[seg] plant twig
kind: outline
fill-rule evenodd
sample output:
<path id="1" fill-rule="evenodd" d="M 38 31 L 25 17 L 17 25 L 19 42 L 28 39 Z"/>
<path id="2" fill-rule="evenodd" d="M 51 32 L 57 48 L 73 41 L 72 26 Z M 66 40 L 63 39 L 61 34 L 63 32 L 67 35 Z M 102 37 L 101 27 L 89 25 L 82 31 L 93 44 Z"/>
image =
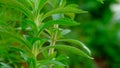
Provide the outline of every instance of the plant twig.
<path id="1" fill-rule="evenodd" d="M 55 31 L 52 35 L 50 46 L 55 46 L 57 38 L 58 30 L 55 30 Z M 49 55 L 50 57 L 53 53 L 54 55 L 54 48 L 50 48 L 49 51 Z M 58 27 L 58 24 L 55 24 L 54 27 L 56 29 L 58 29 L 59 25 Z M 49 68 L 52 68 L 53 66 L 54 65 L 49 65 Z"/>

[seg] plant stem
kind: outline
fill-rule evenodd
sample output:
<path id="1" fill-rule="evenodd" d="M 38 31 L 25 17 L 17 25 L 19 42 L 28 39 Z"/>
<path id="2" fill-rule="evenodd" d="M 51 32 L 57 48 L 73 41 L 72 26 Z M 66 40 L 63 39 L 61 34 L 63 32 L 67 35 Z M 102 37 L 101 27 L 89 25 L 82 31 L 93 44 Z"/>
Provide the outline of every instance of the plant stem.
<path id="1" fill-rule="evenodd" d="M 35 25 L 36 23 L 37 29 L 38 29 L 40 25 L 39 18 L 37 15 L 34 19 Z"/>
<path id="2" fill-rule="evenodd" d="M 51 41 L 50 46 L 54 46 L 56 42 L 57 38 L 57 34 L 58 32 L 59 31 L 55 30 L 55 32 L 53 33 Z M 54 48 L 50 48 L 49 51 L 49 55 L 52 55 L 54 52 Z M 55 29 L 59 29 L 58 28 L 58 24 L 55 24 L 54 27 Z"/>
<path id="3" fill-rule="evenodd" d="M 54 27 L 56 29 L 54 33 L 52 35 L 50 46 L 55 46 L 57 38 L 58 30 L 57 30 L 59 26 L 57 25 L 59 24 L 55 24 Z M 54 48 L 50 48 L 49 51 L 49 55 L 50 57 L 53 53 L 54 55 Z M 49 68 L 52 68 L 53 66 L 54 65 L 49 65 Z"/>
<path id="4" fill-rule="evenodd" d="M 32 53 L 34 56 L 35 63 L 35 67 L 37 67 L 37 56 L 39 51 L 38 47 L 39 49 L 38 44 L 39 46 L 39 41 L 36 41 L 33 45 L 32 49 Z M 34 21 L 37 27 L 37 31 L 38 30 L 40 25 L 39 18 L 38 16 L 35 16 Z M 32 68 L 34 67 L 29 67 Z"/>

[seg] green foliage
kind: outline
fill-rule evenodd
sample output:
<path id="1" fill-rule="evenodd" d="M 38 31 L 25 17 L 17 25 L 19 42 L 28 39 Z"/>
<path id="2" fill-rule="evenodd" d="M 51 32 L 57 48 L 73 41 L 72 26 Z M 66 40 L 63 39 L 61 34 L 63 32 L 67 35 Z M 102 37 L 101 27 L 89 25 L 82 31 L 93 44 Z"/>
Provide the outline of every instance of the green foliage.
<path id="1" fill-rule="evenodd" d="M 77 48 L 73 47 L 74 46 L 61 45 L 57 45 L 55 46 L 51 46 L 45 47 L 45 49 L 50 48 L 54 48 L 59 49 L 63 51 L 64 51 L 64 50 L 69 52 L 72 53 L 73 53 L 80 56 L 88 58 L 93 59 L 93 58 L 89 56 L 85 53 Z M 43 48 L 43 50 L 44 50 L 44 49 Z"/>
<path id="2" fill-rule="evenodd" d="M 87 51 L 86 52 L 90 55 L 91 55 L 91 51 L 80 41 L 72 39 L 62 39 L 59 41 L 65 41 L 71 43 L 78 44 L 76 45 L 83 49 Z"/>
<path id="3" fill-rule="evenodd" d="M 102 3 L 103 4 L 104 3 L 103 0 L 96 0 Z"/>
<path id="4" fill-rule="evenodd" d="M 74 25 L 78 25 L 78 23 L 76 23 L 76 22 L 69 19 L 58 19 L 60 20 L 55 20 L 49 21 L 42 25 L 41 26 L 38 33 L 39 36 L 39 33 L 45 29 L 46 27 L 56 24 L 63 25 L 67 25 L 71 26 L 69 25 L 73 26 Z"/>
<path id="5" fill-rule="evenodd" d="M 44 20 L 45 18 L 54 14 L 67 13 L 85 13 L 87 12 L 79 9 L 76 9 L 78 8 L 71 6 L 74 4 L 70 5 L 69 5 L 65 7 L 59 7 L 50 11 L 51 12 L 47 12 L 43 17 Z M 73 10 L 70 10 L 71 9 Z"/>
<path id="6" fill-rule="evenodd" d="M 53 67 L 57 68 L 59 67 L 64 68 L 69 66 L 69 63 L 63 60 L 63 61 L 59 61 L 63 59 L 61 59 L 57 60 L 60 55 L 63 55 L 60 53 L 57 52 L 62 52 L 65 48 L 66 50 L 64 51 L 70 52 L 74 55 L 78 55 L 79 57 L 90 58 L 88 59 L 92 59 L 94 58 L 90 57 L 91 53 L 89 49 L 81 42 L 77 40 L 67 39 L 65 39 L 61 32 L 60 36 L 62 36 L 58 39 L 61 39 L 62 37 L 62 41 L 73 43 L 73 45 L 76 44 L 79 46 L 78 48 L 73 46 L 65 45 L 61 42 L 62 45 L 57 45 L 58 35 L 62 27 L 61 26 L 74 26 L 79 24 L 73 20 L 70 19 L 65 16 L 65 14 L 70 13 L 68 14 L 72 13 L 74 16 L 74 13 L 85 13 L 87 12 L 77 8 L 76 4 L 66 5 L 66 0 L 60 0 L 56 1 L 52 0 L 0 0 L 0 8 L 2 8 L 1 10 L 5 10 L 3 8 L 10 9 L 12 11 L 7 14 L 7 13 L 6 9 L 3 14 L 5 16 L 9 14 L 18 14 L 15 12 L 19 12 L 17 13 L 22 15 L 16 17 L 20 18 L 16 20 L 5 18 L 8 20 L 4 20 L 4 16 L 3 19 L 1 14 L 1 18 L 0 23 L 0 45 L 1 53 L 5 51 L 6 55 L 4 55 L 0 56 L 1 61 L 0 66 L 8 67 L 11 66 L 15 68 L 17 67 L 22 68 L 27 66 L 29 68 L 44 68 L 42 67 L 49 68 Z M 44 8 L 47 9 L 49 8 L 45 8 L 48 4 L 51 8 L 50 7 L 50 11 L 44 9 Z M 12 58 L 16 58 L 17 60 L 12 59 Z M 3 58 L 7 56 L 7 59 Z M 7 48 L 7 50 L 5 50 L 3 49 Z M 68 54 L 66 53 L 63 54 L 66 55 Z M 83 51 L 81 50 L 79 49 L 83 49 Z M 13 56 L 9 56 L 11 55 L 15 55 Z M 9 54 L 10 52 L 10 55 L 7 55 Z M 64 56 L 65 59 L 66 56 Z M 72 18 L 74 17 L 69 17 Z M 20 61 L 18 62 L 15 61 Z M 4 46 L 5 44 L 5 48 Z M 13 52 L 12 50 L 13 48 Z"/>

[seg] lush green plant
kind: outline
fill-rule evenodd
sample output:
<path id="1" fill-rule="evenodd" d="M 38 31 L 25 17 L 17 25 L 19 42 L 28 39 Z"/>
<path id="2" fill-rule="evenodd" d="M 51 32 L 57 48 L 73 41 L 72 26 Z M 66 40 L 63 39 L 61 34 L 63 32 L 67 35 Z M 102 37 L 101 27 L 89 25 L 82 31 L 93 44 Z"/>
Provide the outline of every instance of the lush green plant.
<path id="1" fill-rule="evenodd" d="M 79 9 L 78 9 L 76 4 L 70 4 L 66 5 L 66 0 L 20 0 L 0 0 L 0 8 L 2 9 L 0 13 L 1 14 L 0 27 L 0 55 L 1 53 L 0 60 L 0 66 L 3 67 L 11 68 L 11 66 L 17 68 L 19 67 L 17 66 L 32 68 L 62 68 L 66 67 L 69 68 L 69 63 L 68 61 L 70 60 L 69 55 L 71 54 L 77 56 L 93 59 L 93 58 L 89 56 L 91 53 L 89 49 L 81 42 L 77 40 L 71 39 L 67 39 L 63 36 L 70 32 L 70 30 L 68 29 L 64 29 L 66 28 L 62 26 L 75 26 L 80 25 L 74 21 L 74 14 L 77 13 L 85 13 L 87 12 Z"/>

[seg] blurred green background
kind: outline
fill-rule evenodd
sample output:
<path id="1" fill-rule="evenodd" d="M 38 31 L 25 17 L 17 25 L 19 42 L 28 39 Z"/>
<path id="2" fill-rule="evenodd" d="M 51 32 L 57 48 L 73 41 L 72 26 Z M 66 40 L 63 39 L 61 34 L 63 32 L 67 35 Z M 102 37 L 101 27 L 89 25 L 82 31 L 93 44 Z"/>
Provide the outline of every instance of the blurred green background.
<path id="1" fill-rule="evenodd" d="M 72 32 L 67 35 L 68 38 L 71 37 L 75 39 L 81 40 L 83 42 L 89 47 L 92 52 L 92 54 L 94 58 L 94 60 L 81 60 L 82 63 L 79 65 L 77 64 L 78 67 L 72 67 L 75 68 L 108 68 L 120 68 L 120 0 L 104 0 L 104 4 L 102 4 L 95 0 L 69 0 L 69 3 L 75 3 L 79 5 L 79 8 L 83 9 L 89 12 L 86 14 L 76 14 L 75 20 L 76 20 L 81 23 L 81 25 L 76 27 L 70 27 L 72 30 Z"/>
<path id="2" fill-rule="evenodd" d="M 118 0 L 105 0 L 104 3 L 105 4 L 102 4 L 96 0 L 67 0 L 68 4 L 73 3 L 78 4 L 80 9 L 82 9 L 88 11 L 88 13 L 82 14 L 76 14 L 75 19 L 78 22 L 80 22 L 80 25 L 75 27 L 69 27 L 71 30 L 71 32 L 64 37 L 68 38 L 71 37 L 69 38 L 77 39 L 81 41 L 89 47 L 87 48 L 91 48 L 90 49 L 94 58 L 94 60 L 87 59 L 83 59 L 79 57 L 73 55 L 71 60 L 71 68 L 120 68 L 120 1 Z M 20 12 L 14 9 L 4 8 L 0 7 L 1 11 L 0 9 L 0 19 L 4 20 L 2 21 L 7 21 L 11 26 L 12 20 L 13 22 L 17 22 L 19 21 L 23 18 L 25 18 L 26 17 L 22 17 L 22 13 L 21 15 Z M 2 52 L 0 52 L 0 57 L 6 55 Z M 19 60 L 19 55 L 17 58 L 13 58 Z M 5 51 L 4 49 L 4 53 L 6 53 L 6 50 Z M 22 62 L 22 59 L 21 61 L 18 62 Z M 10 42 L 9 40 L 8 44 Z M 0 60 L 2 60 L 1 57 Z M 14 14 L 9 14 L 12 13 Z M 8 57 L 3 57 L 6 58 Z M 13 59 L 12 56 L 11 58 Z M 16 23 L 15 25 L 17 25 Z M 14 11 L 16 12 L 13 12 Z"/>

